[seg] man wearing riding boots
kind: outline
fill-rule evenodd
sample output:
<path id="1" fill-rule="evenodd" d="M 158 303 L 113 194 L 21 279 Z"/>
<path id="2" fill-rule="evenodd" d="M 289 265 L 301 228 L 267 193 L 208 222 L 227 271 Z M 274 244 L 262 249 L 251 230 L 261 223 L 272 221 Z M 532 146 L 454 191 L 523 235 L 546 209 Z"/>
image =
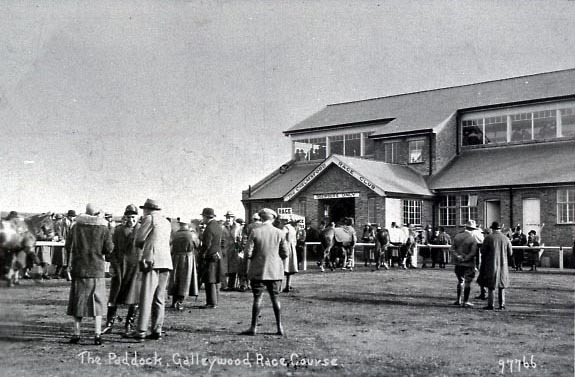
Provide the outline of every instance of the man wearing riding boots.
<path id="1" fill-rule="evenodd" d="M 475 276 L 475 258 L 477 251 L 477 242 L 472 233 L 477 229 L 476 224 L 474 220 L 468 220 L 465 225 L 465 230 L 459 233 L 454 237 L 453 244 L 451 249 L 454 255 L 455 263 L 455 273 L 458 279 L 457 292 L 457 300 L 452 304 L 457 305 L 463 305 L 463 307 L 471 307 L 474 305 L 469 302 L 469 297 L 471 288 L 471 284 Z M 463 302 L 462 299 L 462 292 L 463 294 Z"/>
<path id="2" fill-rule="evenodd" d="M 141 250 L 135 247 L 134 239 L 136 232 L 139 227 L 138 220 L 138 209 L 133 203 L 126 207 L 123 218 L 123 224 L 115 228 L 113 235 L 114 250 L 108 259 L 111 265 L 112 276 L 108 304 L 106 325 L 102 333 L 105 334 L 110 332 L 115 321 L 118 303 L 128 305 L 128 311 L 125 322 L 125 333 L 132 331 L 138 307 L 140 291 L 141 279 L 139 272 L 138 264 L 141 254 Z"/>

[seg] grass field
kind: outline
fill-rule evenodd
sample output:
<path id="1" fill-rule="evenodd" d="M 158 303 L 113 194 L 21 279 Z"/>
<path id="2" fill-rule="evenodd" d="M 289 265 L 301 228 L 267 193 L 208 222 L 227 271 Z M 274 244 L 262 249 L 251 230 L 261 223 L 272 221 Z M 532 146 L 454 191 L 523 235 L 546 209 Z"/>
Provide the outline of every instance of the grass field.
<path id="1" fill-rule="evenodd" d="M 574 334 L 575 298 L 574 275 L 569 273 L 511 273 L 512 286 L 507 293 L 507 311 L 483 311 L 484 302 L 475 301 L 475 308 L 467 309 L 453 306 L 456 279 L 450 266 L 445 270 L 400 270 L 376 271 L 361 267 L 352 272 L 321 273 L 316 269 L 294 276 L 295 293 L 281 295 L 286 338 L 276 337 L 270 301 L 265 297 L 260 324 L 260 334 L 254 337 L 239 336 L 239 332 L 249 327 L 252 293 L 226 292 L 220 294 L 220 307 L 214 310 L 197 310 L 205 300 L 203 291 L 198 301 L 187 298 L 188 308 L 182 313 L 167 309 L 164 338 L 160 341 L 135 342 L 119 337 L 120 329 L 104 337 L 103 346 L 92 346 L 93 320 L 86 320 L 83 326 L 84 336 L 80 345 L 67 345 L 73 320 L 65 315 L 69 286 L 65 281 L 25 281 L 18 288 L 0 288 L 0 376 L 128 376 L 144 374 L 167 376 L 216 375 L 295 375 L 466 376 L 506 375 L 523 376 L 574 376 Z M 156 365 L 131 365 L 137 353 L 137 361 L 143 360 Z M 479 287 L 474 283 L 472 297 L 477 295 Z"/>

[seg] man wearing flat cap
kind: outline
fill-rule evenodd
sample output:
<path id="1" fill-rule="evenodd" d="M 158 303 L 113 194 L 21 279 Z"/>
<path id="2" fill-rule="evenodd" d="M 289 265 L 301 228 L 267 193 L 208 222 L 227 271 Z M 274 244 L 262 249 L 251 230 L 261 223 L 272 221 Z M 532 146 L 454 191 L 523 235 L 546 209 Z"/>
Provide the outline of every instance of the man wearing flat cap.
<path id="1" fill-rule="evenodd" d="M 202 234 L 202 244 L 200 250 L 201 270 L 200 274 L 203 276 L 202 280 L 205 285 L 206 297 L 206 305 L 202 308 L 209 309 L 216 309 L 218 302 L 218 285 L 220 282 L 220 266 L 222 255 L 221 245 L 222 235 L 222 227 L 215 219 L 215 214 L 213 208 L 204 208 L 201 215 L 202 221 L 206 226 Z"/>
<path id="2" fill-rule="evenodd" d="M 144 210 L 140 228 L 136 231 L 135 246 L 142 249 L 142 255 L 139 268 L 142 274 L 142 281 L 139 302 L 140 310 L 135 331 L 128 336 L 139 341 L 146 339 L 161 340 L 165 309 L 165 296 L 170 272 L 172 268 L 172 261 L 170 251 L 171 224 L 164 216 L 160 215 L 161 208 L 156 200 L 147 199 L 144 205 L 139 207 Z M 149 321 L 151 316 L 151 334 L 146 336 Z"/>
<path id="3" fill-rule="evenodd" d="M 248 278 L 250 278 L 253 295 L 253 301 L 251 323 L 250 328 L 242 333 L 244 335 L 255 335 L 257 331 L 257 323 L 261 308 L 262 295 L 265 288 L 268 291 L 272 304 L 276 321 L 277 331 L 277 335 L 283 336 L 284 332 L 281 320 L 281 308 L 279 300 L 279 294 L 284 272 L 284 265 L 283 261 L 287 258 L 290 252 L 288 243 L 285 239 L 284 234 L 281 230 L 273 226 L 273 222 L 277 218 L 277 214 L 271 209 L 265 208 L 258 213 L 263 222 L 262 225 L 252 230 L 248 238 L 246 256 L 248 259 Z"/>
<path id="4" fill-rule="evenodd" d="M 506 236 L 501 233 L 501 227 L 498 222 L 493 222 L 491 226 L 492 233 L 486 236 L 483 243 L 483 250 L 482 269 L 481 279 L 488 290 L 487 305 L 484 309 L 489 310 L 494 310 L 494 289 L 498 288 L 498 293 L 499 309 L 505 309 L 505 293 L 504 289 L 509 287 L 509 274 L 508 259 L 511 258 L 513 253 L 511 241 Z"/>
<path id="5" fill-rule="evenodd" d="M 135 235 L 139 227 L 138 220 L 138 209 L 134 204 L 130 204 L 125 208 L 122 225 L 117 226 L 114 231 L 113 236 L 114 249 L 108 260 L 111 265 L 112 276 L 108 304 L 106 325 L 102 333 L 104 334 L 110 332 L 116 319 L 117 305 L 121 304 L 128 305 L 128 311 L 125 322 L 125 333 L 128 334 L 133 330 L 135 318 L 139 301 L 141 283 L 138 264 L 141 256 L 141 250 L 135 247 Z"/>
<path id="6" fill-rule="evenodd" d="M 451 250 L 454 256 L 455 262 L 455 273 L 458 279 L 457 292 L 457 300 L 452 304 L 457 305 L 463 305 L 463 307 L 471 307 L 474 305 L 468 301 L 471 289 L 471 284 L 475 276 L 475 258 L 477 251 L 477 242 L 473 234 L 477 227 L 474 220 L 468 220 L 465 225 L 465 230 L 459 233 L 455 236 Z M 462 300 L 462 292 L 463 294 L 463 303 Z"/>

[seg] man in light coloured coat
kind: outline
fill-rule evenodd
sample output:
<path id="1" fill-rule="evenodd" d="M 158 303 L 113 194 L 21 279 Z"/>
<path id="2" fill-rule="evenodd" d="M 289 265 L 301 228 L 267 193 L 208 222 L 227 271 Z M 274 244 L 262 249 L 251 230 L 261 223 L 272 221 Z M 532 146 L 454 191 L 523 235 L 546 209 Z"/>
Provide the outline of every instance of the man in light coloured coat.
<path id="1" fill-rule="evenodd" d="M 136 247 L 142 248 L 142 258 L 140 262 L 140 269 L 142 273 L 142 283 L 140 293 L 140 310 L 136 330 L 128 336 L 141 341 L 145 339 L 160 340 L 164 320 L 166 287 L 167 287 L 170 271 L 173 267 L 170 251 L 170 244 L 171 226 L 169 221 L 164 217 L 160 215 L 161 208 L 155 200 L 147 199 L 144 205 L 139 207 L 143 210 L 142 223 L 136 234 L 135 241 Z M 151 316 L 151 334 L 146 336 L 148 324 Z"/>
<path id="2" fill-rule="evenodd" d="M 248 258 L 248 278 L 250 279 L 254 300 L 253 300 L 251 324 L 250 328 L 242 333 L 244 335 L 255 335 L 257 331 L 257 322 L 261 307 L 262 294 L 265 287 L 270 295 L 276 321 L 277 331 L 277 335 L 283 336 L 284 332 L 281 320 L 281 307 L 278 297 L 284 273 L 284 267 L 283 260 L 287 258 L 289 253 L 289 247 L 281 230 L 273 226 L 273 222 L 277 215 L 272 209 L 264 208 L 258 213 L 262 221 L 262 225 L 252 230 L 248 238 L 246 257 Z"/>
<path id="3" fill-rule="evenodd" d="M 508 258 L 511 258 L 513 253 L 511 241 L 506 236 L 501 233 L 501 228 L 498 222 L 493 222 L 491 226 L 493 233 L 485 237 L 483 244 L 482 277 L 484 283 L 488 290 L 488 305 L 483 309 L 490 310 L 494 310 L 494 290 L 498 287 L 498 293 L 499 309 L 505 309 L 505 293 L 504 289 L 509 287 Z"/>

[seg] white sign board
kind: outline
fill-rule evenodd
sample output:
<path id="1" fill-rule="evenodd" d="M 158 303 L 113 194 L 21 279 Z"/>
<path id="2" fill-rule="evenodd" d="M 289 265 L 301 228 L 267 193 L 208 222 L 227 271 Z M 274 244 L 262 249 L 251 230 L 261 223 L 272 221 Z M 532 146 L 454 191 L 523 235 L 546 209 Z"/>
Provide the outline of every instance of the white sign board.
<path id="1" fill-rule="evenodd" d="M 314 194 L 314 199 L 327 199 L 346 198 L 352 198 L 359 197 L 361 193 L 357 192 L 348 192 L 346 193 L 336 193 L 318 194 Z"/>
<path id="2" fill-rule="evenodd" d="M 292 208 L 278 208 L 277 210 L 277 214 L 281 217 L 283 215 L 291 215 L 292 213 Z"/>

